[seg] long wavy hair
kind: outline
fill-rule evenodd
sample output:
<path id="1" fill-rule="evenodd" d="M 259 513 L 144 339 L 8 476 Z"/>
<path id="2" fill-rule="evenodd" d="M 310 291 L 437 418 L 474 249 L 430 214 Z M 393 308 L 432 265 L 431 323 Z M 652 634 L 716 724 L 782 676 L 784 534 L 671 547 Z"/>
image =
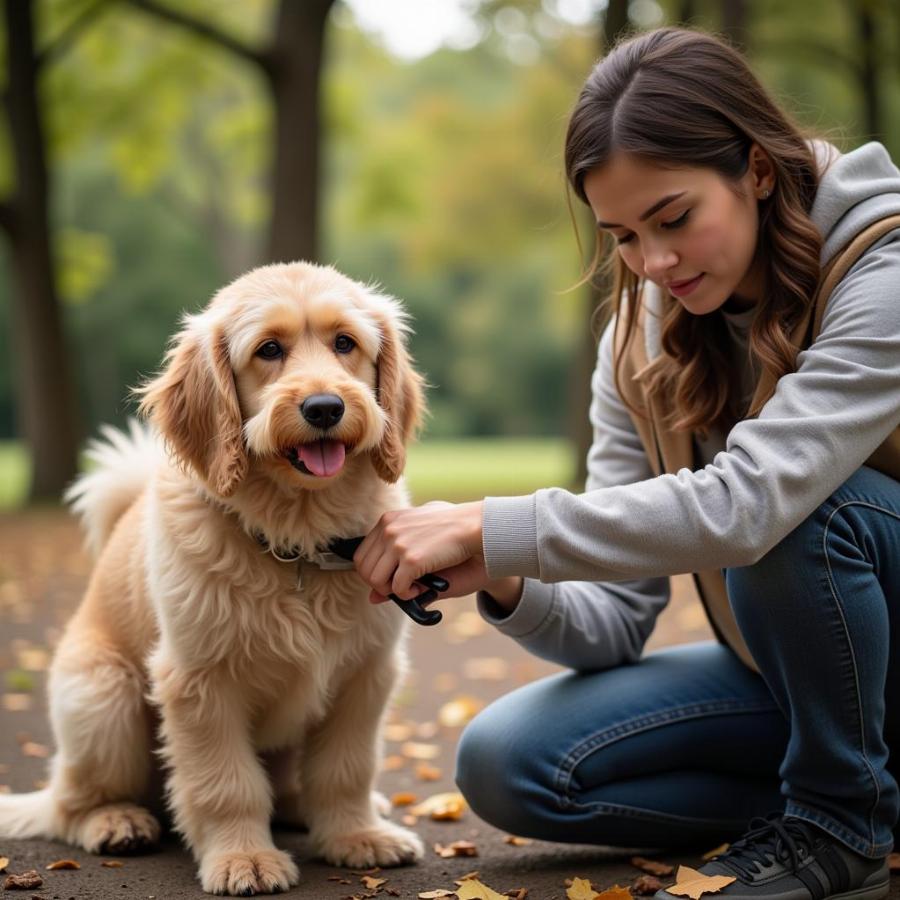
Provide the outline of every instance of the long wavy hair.
<path id="1" fill-rule="evenodd" d="M 788 336 L 815 296 L 820 277 L 821 236 L 809 216 L 818 185 L 816 161 L 808 139 L 766 92 L 740 53 L 714 35 L 694 30 L 668 27 L 647 32 L 621 42 L 593 68 L 582 89 L 569 121 L 565 147 L 566 175 L 572 190 L 587 205 L 583 182 L 587 173 L 607 162 L 614 153 L 625 152 L 666 167 L 708 167 L 735 187 L 748 168 L 750 147 L 754 141 L 772 158 L 775 174 L 774 193 L 760 205 L 759 231 L 753 264 L 761 263 L 764 289 L 751 325 L 749 347 L 759 367 L 779 377 L 795 369 L 795 350 Z M 666 427 L 694 431 L 705 437 L 714 425 L 726 432 L 743 415 L 755 415 L 759 409 L 740 410 L 738 379 L 723 317 L 718 311 L 704 316 L 690 313 L 666 291 L 661 328 L 662 353 L 646 367 L 648 393 L 668 392 Z M 627 268 L 612 244 L 598 233 L 594 256 L 584 280 L 603 272 L 612 288 L 609 300 L 617 315 L 616 328 L 626 328 L 623 349 L 632 339 L 638 315 L 641 279 Z M 614 360 L 616 388 L 620 390 L 620 371 L 624 350 Z"/>

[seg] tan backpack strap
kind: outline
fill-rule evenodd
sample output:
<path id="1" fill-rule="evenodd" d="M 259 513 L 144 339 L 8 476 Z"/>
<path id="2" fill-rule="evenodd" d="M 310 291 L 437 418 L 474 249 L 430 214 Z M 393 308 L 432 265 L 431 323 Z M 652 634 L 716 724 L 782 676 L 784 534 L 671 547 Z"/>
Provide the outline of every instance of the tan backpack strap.
<path id="1" fill-rule="evenodd" d="M 828 299 L 838 284 L 850 269 L 870 246 L 894 229 L 900 228 L 900 214 L 895 214 L 877 221 L 859 233 L 840 251 L 834 255 L 824 271 L 817 294 L 816 311 L 810 340 L 815 340 L 820 331 L 822 320 Z M 826 302 L 817 302 L 823 297 Z"/>

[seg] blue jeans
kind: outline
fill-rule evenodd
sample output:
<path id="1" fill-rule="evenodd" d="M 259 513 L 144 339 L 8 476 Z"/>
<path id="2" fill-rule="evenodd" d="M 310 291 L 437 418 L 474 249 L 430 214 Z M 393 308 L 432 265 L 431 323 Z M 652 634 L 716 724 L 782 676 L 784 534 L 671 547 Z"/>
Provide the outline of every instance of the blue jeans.
<path id="1" fill-rule="evenodd" d="M 529 684 L 496 701 L 472 721 L 461 736 L 456 781 L 477 815 L 511 833 L 556 841 L 644 847 L 712 846 L 742 834 L 750 818 L 777 809 L 813 822 L 862 855 L 877 858 L 889 853 L 900 807 L 899 788 L 889 769 L 889 746 L 900 748 L 900 641 L 900 482 L 863 466 L 796 529 L 754 565 L 725 571 L 729 598 L 742 633 L 763 675 L 749 671 L 727 647 L 711 642 L 674 647 L 645 656 L 637 663 L 596 672 L 566 672 Z"/>

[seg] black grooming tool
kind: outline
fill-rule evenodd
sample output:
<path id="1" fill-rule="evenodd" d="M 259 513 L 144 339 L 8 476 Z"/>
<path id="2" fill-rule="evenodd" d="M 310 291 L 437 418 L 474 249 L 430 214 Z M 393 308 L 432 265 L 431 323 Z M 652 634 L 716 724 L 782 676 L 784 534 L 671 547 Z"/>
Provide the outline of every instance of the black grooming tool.
<path id="1" fill-rule="evenodd" d="M 389 594 L 389 598 L 393 601 L 416 623 L 422 625 L 434 625 L 440 622 L 443 614 L 437 609 L 427 609 L 422 604 L 430 602 L 436 599 L 439 591 L 446 591 L 449 587 L 449 583 L 444 579 L 431 573 L 427 573 L 416 580 L 426 585 L 430 588 L 411 600 L 404 600 L 393 594 Z M 330 552 L 344 560 L 352 561 L 354 554 L 364 539 L 362 536 L 353 538 L 339 538 L 332 541 L 328 547 L 326 553 Z"/>

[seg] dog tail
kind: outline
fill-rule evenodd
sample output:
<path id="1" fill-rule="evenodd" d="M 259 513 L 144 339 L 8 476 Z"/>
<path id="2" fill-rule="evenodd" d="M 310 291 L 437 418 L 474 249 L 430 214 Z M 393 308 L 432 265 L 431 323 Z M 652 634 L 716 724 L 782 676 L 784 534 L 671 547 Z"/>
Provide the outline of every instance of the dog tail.
<path id="1" fill-rule="evenodd" d="M 101 426 L 102 439 L 94 439 L 88 445 L 86 454 L 90 465 L 89 470 L 78 477 L 65 493 L 64 498 L 81 520 L 86 535 L 88 547 L 96 558 L 118 520 L 146 486 L 152 473 L 166 456 L 162 442 L 154 432 L 132 419 L 128 424 L 128 434 L 107 425 Z"/>
<path id="2" fill-rule="evenodd" d="M 21 794 L 0 794 L 0 838 L 53 838 L 58 836 L 57 811 L 52 789 L 48 787 L 38 791 Z"/>

